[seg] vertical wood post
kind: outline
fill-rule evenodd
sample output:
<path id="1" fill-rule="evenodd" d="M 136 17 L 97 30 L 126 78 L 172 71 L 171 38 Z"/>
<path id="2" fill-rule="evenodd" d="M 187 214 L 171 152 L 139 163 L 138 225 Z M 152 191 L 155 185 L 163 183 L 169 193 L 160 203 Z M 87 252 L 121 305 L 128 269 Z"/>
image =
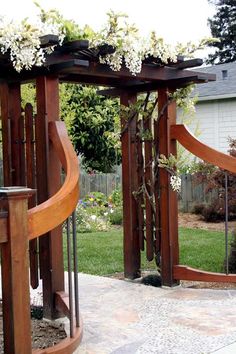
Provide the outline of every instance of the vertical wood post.
<path id="1" fill-rule="evenodd" d="M 8 241 L 2 244 L 1 249 L 2 288 L 3 312 L 4 349 L 4 354 L 31 354 L 31 335 L 30 312 L 29 270 L 28 239 L 28 219 L 27 215 L 28 203 L 28 198 L 32 195 L 33 190 L 25 188 L 16 187 L 0 188 L 0 193 L 1 203 L 7 202 L 8 208 Z"/>
<path id="2" fill-rule="evenodd" d="M 160 201 L 159 205 L 160 219 L 161 245 L 161 260 L 162 282 L 164 286 L 173 286 L 179 283 L 173 279 L 173 266 L 178 264 L 179 249 L 178 246 L 178 208 L 177 193 L 173 191 L 170 185 L 170 175 L 165 169 L 161 168 L 159 170 L 160 196 Z M 176 106 L 175 102 L 168 104 L 168 89 L 160 89 L 158 92 L 158 107 L 159 113 L 162 112 L 159 123 L 159 153 L 168 157 L 170 153 L 176 156 L 176 141 L 170 140 L 170 127 L 172 124 L 176 124 Z"/>
<path id="3" fill-rule="evenodd" d="M 11 186 L 12 184 L 11 173 L 11 143 L 10 130 L 9 109 L 9 87 L 7 83 L 0 83 L 0 97 L 1 109 L 2 131 L 2 137 L 3 159 L 3 163 L 4 185 L 6 186 Z"/>
<path id="4" fill-rule="evenodd" d="M 59 82 L 57 77 L 42 76 L 36 79 L 37 114 L 36 119 L 36 155 L 37 177 L 37 195 L 38 203 L 42 203 L 59 190 L 61 185 L 61 165 L 48 139 L 48 122 L 59 120 Z M 58 227 L 40 238 L 40 272 L 43 283 L 43 294 L 44 316 L 48 318 L 55 318 L 59 316 L 55 308 L 55 301 L 54 296 L 57 291 L 64 291 L 64 274 L 63 257 L 62 228 Z"/>
<path id="5" fill-rule="evenodd" d="M 35 165 L 34 132 L 34 122 L 33 109 L 32 105 L 28 103 L 25 107 L 25 129 L 26 151 L 26 161 L 27 169 L 26 178 L 27 186 L 30 188 L 36 188 L 35 169 Z M 39 280 L 38 273 L 39 271 L 38 266 L 39 266 L 38 261 L 38 239 L 34 239 L 29 242 L 30 262 L 30 273 L 31 285 L 35 290 L 39 284 Z M 36 199 L 34 195 L 29 201 L 28 205 L 29 209 L 34 207 L 36 204 Z"/>
<path id="6" fill-rule="evenodd" d="M 9 85 L 9 113 L 11 132 L 11 158 L 12 164 L 11 162 L 12 176 L 12 185 L 17 186 L 22 185 L 21 174 L 22 165 L 21 164 L 21 136 L 20 132 L 21 106 L 21 101 L 20 84 L 18 83 Z"/>
<path id="7" fill-rule="evenodd" d="M 137 192 L 138 186 L 138 171 L 137 162 L 136 139 L 136 116 L 128 123 L 124 117 L 121 117 L 122 135 L 121 139 L 122 149 L 122 183 L 123 193 L 124 237 L 124 269 L 125 277 L 132 279 L 140 277 L 140 256 L 139 239 L 138 226 L 137 203 L 132 192 Z M 136 94 L 128 93 L 123 93 L 120 100 L 122 105 L 128 106 L 132 103 L 135 103 L 137 98 Z"/>

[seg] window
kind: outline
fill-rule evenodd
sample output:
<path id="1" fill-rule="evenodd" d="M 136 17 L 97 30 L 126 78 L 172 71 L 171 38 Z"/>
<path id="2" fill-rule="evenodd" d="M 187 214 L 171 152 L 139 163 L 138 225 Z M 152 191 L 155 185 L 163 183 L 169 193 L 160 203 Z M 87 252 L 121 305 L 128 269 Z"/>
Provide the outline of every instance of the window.
<path id="1" fill-rule="evenodd" d="M 226 70 L 222 70 L 222 79 L 225 80 L 227 79 L 228 75 L 228 71 Z"/>

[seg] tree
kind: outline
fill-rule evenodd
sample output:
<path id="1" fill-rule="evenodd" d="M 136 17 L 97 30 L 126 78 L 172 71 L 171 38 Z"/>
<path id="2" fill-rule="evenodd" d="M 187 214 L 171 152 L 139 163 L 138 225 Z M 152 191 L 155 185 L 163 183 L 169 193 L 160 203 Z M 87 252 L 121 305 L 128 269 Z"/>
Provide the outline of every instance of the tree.
<path id="1" fill-rule="evenodd" d="M 210 27 L 212 36 L 219 40 L 212 43 L 208 45 L 216 48 L 215 53 L 209 54 L 208 63 L 214 64 L 215 63 L 226 63 L 231 62 L 236 60 L 236 4 L 235 0 L 207 0 L 211 3 L 215 5 L 217 10 L 215 14 L 212 19 L 208 19 L 208 23 Z"/>
<path id="2" fill-rule="evenodd" d="M 67 84 L 61 86 L 61 117 L 65 121 L 76 152 L 82 156 L 82 162 L 84 167 L 88 170 L 92 170 L 106 173 L 111 172 L 115 164 L 119 164 L 121 159 L 121 155 L 119 143 L 119 103 L 117 99 L 111 99 L 97 94 L 97 89 L 93 87 L 89 87 L 78 85 Z"/>

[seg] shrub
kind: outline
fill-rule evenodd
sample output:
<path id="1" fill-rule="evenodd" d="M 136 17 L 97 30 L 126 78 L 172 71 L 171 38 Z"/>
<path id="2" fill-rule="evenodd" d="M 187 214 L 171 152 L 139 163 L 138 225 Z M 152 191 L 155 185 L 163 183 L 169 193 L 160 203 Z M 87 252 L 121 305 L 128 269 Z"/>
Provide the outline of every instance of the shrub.
<path id="1" fill-rule="evenodd" d="M 108 198 L 109 203 L 113 206 L 116 207 L 121 207 L 122 205 L 122 193 L 120 187 L 119 189 L 115 189 L 110 195 Z"/>
<path id="2" fill-rule="evenodd" d="M 205 192 L 208 193 L 214 190 L 218 190 L 218 196 L 213 199 L 208 205 L 195 206 L 194 211 L 199 213 L 203 216 L 206 221 L 210 221 L 214 222 L 224 220 L 225 216 L 225 171 L 219 168 L 213 166 L 204 162 L 200 162 L 198 171 L 194 175 L 194 184 L 206 183 Z M 227 173 L 228 183 L 228 212 L 229 220 L 236 220 L 236 178 L 235 174 L 229 172 Z M 229 150 L 230 155 L 235 157 L 236 153 L 236 139 L 229 138 Z"/>
<path id="3" fill-rule="evenodd" d="M 109 220 L 112 225 L 122 225 L 123 221 L 123 211 L 121 207 L 118 207 L 114 209 L 112 213 L 111 211 L 109 215 Z"/>

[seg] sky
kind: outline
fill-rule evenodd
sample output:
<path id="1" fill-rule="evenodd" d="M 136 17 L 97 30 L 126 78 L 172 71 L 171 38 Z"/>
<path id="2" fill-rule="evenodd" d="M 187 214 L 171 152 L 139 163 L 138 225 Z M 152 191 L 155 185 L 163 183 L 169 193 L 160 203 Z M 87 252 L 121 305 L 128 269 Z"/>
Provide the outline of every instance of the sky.
<path id="1" fill-rule="evenodd" d="M 204 37 L 210 36 L 210 31 L 207 25 L 207 18 L 213 16 L 214 12 L 214 6 L 209 4 L 207 0 L 85 0 L 39 0 L 40 5 L 45 9 L 56 8 L 68 19 L 72 19 L 81 24 L 81 26 L 87 24 L 97 30 L 102 27 L 106 20 L 106 14 L 110 9 L 128 14 L 131 22 L 134 22 L 140 30 L 141 34 L 145 35 L 154 30 L 169 43 L 174 44 L 178 42 L 196 41 Z M 37 10 L 32 0 L 8 0 L 6 1 L 1 1 L 0 12 L 1 15 L 6 15 L 10 18 L 19 19 L 26 17 L 36 16 Z"/>

